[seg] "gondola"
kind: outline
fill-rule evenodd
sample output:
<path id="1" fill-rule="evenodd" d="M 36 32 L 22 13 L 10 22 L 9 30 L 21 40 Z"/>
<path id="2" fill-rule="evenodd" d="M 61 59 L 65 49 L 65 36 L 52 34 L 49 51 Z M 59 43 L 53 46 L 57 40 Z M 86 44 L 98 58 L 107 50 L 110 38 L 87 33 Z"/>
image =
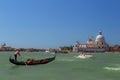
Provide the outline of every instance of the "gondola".
<path id="1" fill-rule="evenodd" d="M 16 60 L 10 57 L 12 56 L 9 57 L 9 61 L 14 64 L 17 65 L 34 65 L 45 64 L 50 62 L 54 60 L 55 60 L 56 56 L 56 53 L 55 56 L 50 58 L 48 58 L 37 60 L 33 60 L 32 62 L 22 61 L 14 61 Z"/>

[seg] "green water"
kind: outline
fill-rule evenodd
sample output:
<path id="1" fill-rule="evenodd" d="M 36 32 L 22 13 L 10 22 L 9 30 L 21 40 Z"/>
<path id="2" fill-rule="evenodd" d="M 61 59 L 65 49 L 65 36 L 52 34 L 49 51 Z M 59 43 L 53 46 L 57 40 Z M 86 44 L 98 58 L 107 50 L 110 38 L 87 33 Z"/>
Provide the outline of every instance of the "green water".
<path id="1" fill-rule="evenodd" d="M 0 80 L 119 80 L 120 78 L 120 53 L 99 53 L 93 54 L 92 53 L 93 57 L 87 59 L 83 59 L 77 58 L 75 57 L 79 55 L 79 53 L 61 54 L 57 54 L 56 60 L 47 64 L 42 65 L 28 66 L 17 66 L 13 64 L 10 63 L 8 59 L 10 58 L 8 57 L 14 53 L 15 52 L 0 52 Z M 21 56 L 23 57 L 19 57 L 18 60 L 24 60 L 27 58 L 32 57 L 36 59 L 44 58 L 49 57 L 51 57 L 55 54 L 46 54 L 38 52 L 21 52 Z"/>

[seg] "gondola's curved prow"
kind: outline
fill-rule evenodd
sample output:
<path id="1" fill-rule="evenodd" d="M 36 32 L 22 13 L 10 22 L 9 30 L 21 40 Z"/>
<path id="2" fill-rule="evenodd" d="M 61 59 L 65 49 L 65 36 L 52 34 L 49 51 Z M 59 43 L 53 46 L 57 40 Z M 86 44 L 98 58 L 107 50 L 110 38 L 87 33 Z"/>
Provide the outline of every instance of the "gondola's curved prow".
<path id="1" fill-rule="evenodd" d="M 12 56 L 9 57 L 9 61 L 14 64 L 17 65 L 34 65 L 45 64 L 50 62 L 54 60 L 55 60 L 56 56 L 56 52 L 54 56 L 54 57 L 42 59 L 38 60 L 34 60 L 33 62 L 19 61 L 14 61 L 16 60 L 10 57 Z"/>

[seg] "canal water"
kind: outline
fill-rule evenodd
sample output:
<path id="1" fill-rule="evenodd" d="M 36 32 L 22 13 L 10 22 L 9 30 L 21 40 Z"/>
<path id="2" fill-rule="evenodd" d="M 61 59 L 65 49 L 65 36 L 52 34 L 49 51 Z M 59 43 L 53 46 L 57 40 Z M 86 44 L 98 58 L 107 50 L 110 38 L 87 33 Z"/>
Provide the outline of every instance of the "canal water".
<path id="1" fill-rule="evenodd" d="M 18 66 L 13 64 L 9 62 L 9 57 L 11 54 L 12 56 L 14 52 L 0 52 L 0 80 L 119 80 L 120 78 L 120 54 L 119 52 L 109 53 L 91 53 L 92 55 L 92 57 L 88 58 L 83 58 L 85 59 L 79 58 L 75 58 L 81 53 L 75 53 L 63 54 L 57 53 L 56 58 L 55 60 L 47 64 L 38 65 L 28 66 Z M 39 59 L 46 58 L 54 56 L 54 54 L 48 54 L 41 52 L 21 52 L 21 57 L 18 56 L 18 60 L 26 60 L 27 58 L 31 58 L 31 57 L 35 59 Z"/>

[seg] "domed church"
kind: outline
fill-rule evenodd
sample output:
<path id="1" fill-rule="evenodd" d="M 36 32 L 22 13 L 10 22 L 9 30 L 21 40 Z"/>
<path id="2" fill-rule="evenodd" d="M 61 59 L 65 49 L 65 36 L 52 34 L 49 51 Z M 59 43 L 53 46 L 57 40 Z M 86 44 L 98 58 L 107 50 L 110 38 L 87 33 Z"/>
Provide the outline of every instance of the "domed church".
<path id="1" fill-rule="evenodd" d="M 88 43 L 82 44 L 78 41 L 76 41 L 73 47 L 73 52 L 79 52 L 83 51 L 92 52 L 103 52 L 108 50 L 108 45 L 105 40 L 104 35 L 103 37 L 101 30 L 96 37 L 95 41 L 94 39 L 91 35 L 88 39 L 87 42 Z"/>
<path id="2" fill-rule="evenodd" d="M 99 33 L 96 38 L 96 41 L 95 41 L 99 48 L 103 48 L 107 46 L 107 42 L 106 44 L 103 34 L 102 36 L 102 32 L 99 32 Z"/>

